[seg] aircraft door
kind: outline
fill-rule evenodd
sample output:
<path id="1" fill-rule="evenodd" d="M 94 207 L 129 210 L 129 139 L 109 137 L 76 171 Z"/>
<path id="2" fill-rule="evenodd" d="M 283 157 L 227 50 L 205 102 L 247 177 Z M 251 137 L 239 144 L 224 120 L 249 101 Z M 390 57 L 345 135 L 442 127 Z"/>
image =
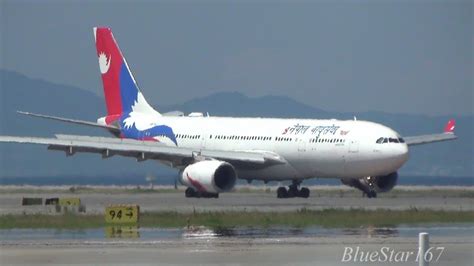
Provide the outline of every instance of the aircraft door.
<path id="1" fill-rule="evenodd" d="M 298 144 L 298 152 L 305 152 L 306 150 L 306 142 L 303 138 L 299 138 L 298 140 L 297 138 Z"/>
<path id="2" fill-rule="evenodd" d="M 359 151 L 359 142 L 356 140 L 349 140 L 349 153 L 358 153 Z"/>
<path id="3" fill-rule="evenodd" d="M 206 147 L 206 141 L 209 136 L 210 138 L 210 136 L 205 134 L 204 132 L 202 135 L 201 133 L 201 140 L 200 138 L 201 144 L 201 149 L 205 149 Z"/>

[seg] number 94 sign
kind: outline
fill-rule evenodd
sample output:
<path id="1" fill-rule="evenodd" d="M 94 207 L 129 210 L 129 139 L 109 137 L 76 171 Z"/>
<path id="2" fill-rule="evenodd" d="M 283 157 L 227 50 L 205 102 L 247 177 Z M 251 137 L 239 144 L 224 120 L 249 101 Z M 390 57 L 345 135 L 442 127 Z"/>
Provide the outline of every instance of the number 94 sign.
<path id="1" fill-rule="evenodd" d="M 123 224 L 138 223 L 139 219 L 139 206 L 137 205 L 112 205 L 105 208 L 105 219 L 106 223 Z"/>

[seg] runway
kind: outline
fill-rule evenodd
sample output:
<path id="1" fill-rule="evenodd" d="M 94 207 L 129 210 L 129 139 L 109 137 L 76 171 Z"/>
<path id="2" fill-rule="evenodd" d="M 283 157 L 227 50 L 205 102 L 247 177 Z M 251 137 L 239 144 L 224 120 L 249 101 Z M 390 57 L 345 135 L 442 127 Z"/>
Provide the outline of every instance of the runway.
<path id="1" fill-rule="evenodd" d="M 443 210 L 469 210 L 474 211 L 474 196 L 463 196 L 464 190 L 456 196 L 451 196 L 455 192 L 451 191 L 449 196 L 433 191 L 432 193 L 428 190 L 422 191 L 400 192 L 396 194 L 382 194 L 376 199 L 363 198 L 360 193 L 356 193 L 350 190 L 344 193 L 334 189 L 328 190 L 313 190 L 310 198 L 277 199 L 273 192 L 237 192 L 220 194 L 218 199 L 207 199 L 185 198 L 183 191 L 168 192 L 119 193 L 115 192 L 101 193 L 81 193 L 51 192 L 46 191 L 38 193 L 13 193 L 3 190 L 0 196 L 0 212 L 4 214 L 35 213 L 41 213 L 45 212 L 44 206 L 21 206 L 22 197 L 80 197 L 81 201 L 86 207 L 88 213 L 103 213 L 104 207 L 111 204 L 139 204 L 142 211 L 150 212 L 155 211 L 173 211 L 182 212 L 205 211 L 248 211 L 255 210 L 263 212 L 274 212 L 293 211 L 303 208 L 311 210 L 320 210 L 333 208 L 340 209 L 349 209 L 354 208 L 372 210 L 380 209 L 403 210 L 416 208 L 420 209 Z M 472 193 L 472 189 L 467 191 Z"/>
<path id="2" fill-rule="evenodd" d="M 166 229 L 160 228 L 133 228 L 131 233 L 109 235 L 111 228 L 99 228 L 67 230 L 63 229 L 18 229 L 0 230 L 0 265 L 7 265 L 171 265 L 316 265 L 416 265 L 418 232 L 429 232 L 434 255 L 431 265 L 471 265 L 474 260 L 474 223 L 464 224 L 423 224 L 414 226 L 343 228 L 306 227 L 302 228 L 280 227 L 258 228 L 226 228 L 214 229 L 199 227 Z M 21 197 L 80 197 L 88 213 L 102 214 L 106 205 L 113 204 L 139 204 L 142 212 L 157 211 L 174 211 L 183 212 L 204 211 L 255 210 L 269 212 L 295 211 L 302 208 L 318 210 L 335 208 L 340 209 L 360 208 L 365 209 L 391 209 L 395 210 L 412 209 L 455 210 L 474 211 L 472 189 L 442 193 L 430 190 L 401 192 L 386 194 L 374 199 L 362 198 L 359 193 L 331 188 L 326 190 L 313 189 L 310 199 L 277 199 L 273 192 L 239 192 L 223 194 L 217 199 L 193 199 L 185 198 L 182 191 L 128 192 L 118 191 L 69 193 L 65 190 L 34 190 L 34 193 L 2 190 L 0 197 L 0 210 L 1 214 L 44 213 L 51 209 L 44 206 L 21 206 Z M 376 261 L 369 261 L 371 253 Z"/>

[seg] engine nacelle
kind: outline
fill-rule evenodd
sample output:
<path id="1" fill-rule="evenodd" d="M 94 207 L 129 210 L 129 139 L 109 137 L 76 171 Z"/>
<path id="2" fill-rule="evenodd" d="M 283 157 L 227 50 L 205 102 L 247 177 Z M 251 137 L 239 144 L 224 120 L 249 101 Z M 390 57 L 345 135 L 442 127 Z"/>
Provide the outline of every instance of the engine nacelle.
<path id="1" fill-rule="evenodd" d="M 347 178 L 341 179 L 341 182 L 346 185 L 353 187 L 365 192 L 373 191 L 380 192 L 387 192 L 391 190 L 396 185 L 398 178 L 398 174 L 399 173 L 395 172 L 385 176 L 377 176 L 373 177 L 371 176 L 363 178 L 357 179 Z"/>
<path id="2" fill-rule="evenodd" d="M 194 188 L 197 191 L 201 192 L 216 193 L 231 191 L 235 185 L 237 178 L 237 174 L 233 166 L 226 162 L 214 160 L 207 160 L 205 161 L 201 161 L 190 165 L 185 168 L 180 175 L 179 179 L 180 183 L 188 187 Z"/>

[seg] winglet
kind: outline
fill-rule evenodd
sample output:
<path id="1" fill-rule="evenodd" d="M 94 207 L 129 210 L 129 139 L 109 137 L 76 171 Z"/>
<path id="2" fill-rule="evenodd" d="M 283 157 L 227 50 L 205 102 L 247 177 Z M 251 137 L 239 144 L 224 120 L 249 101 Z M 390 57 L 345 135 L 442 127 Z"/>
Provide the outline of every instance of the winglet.
<path id="1" fill-rule="evenodd" d="M 454 119 L 450 119 L 452 120 L 449 120 L 444 129 L 444 133 L 452 133 L 450 134 L 454 133 L 455 125 L 456 123 Z"/>

